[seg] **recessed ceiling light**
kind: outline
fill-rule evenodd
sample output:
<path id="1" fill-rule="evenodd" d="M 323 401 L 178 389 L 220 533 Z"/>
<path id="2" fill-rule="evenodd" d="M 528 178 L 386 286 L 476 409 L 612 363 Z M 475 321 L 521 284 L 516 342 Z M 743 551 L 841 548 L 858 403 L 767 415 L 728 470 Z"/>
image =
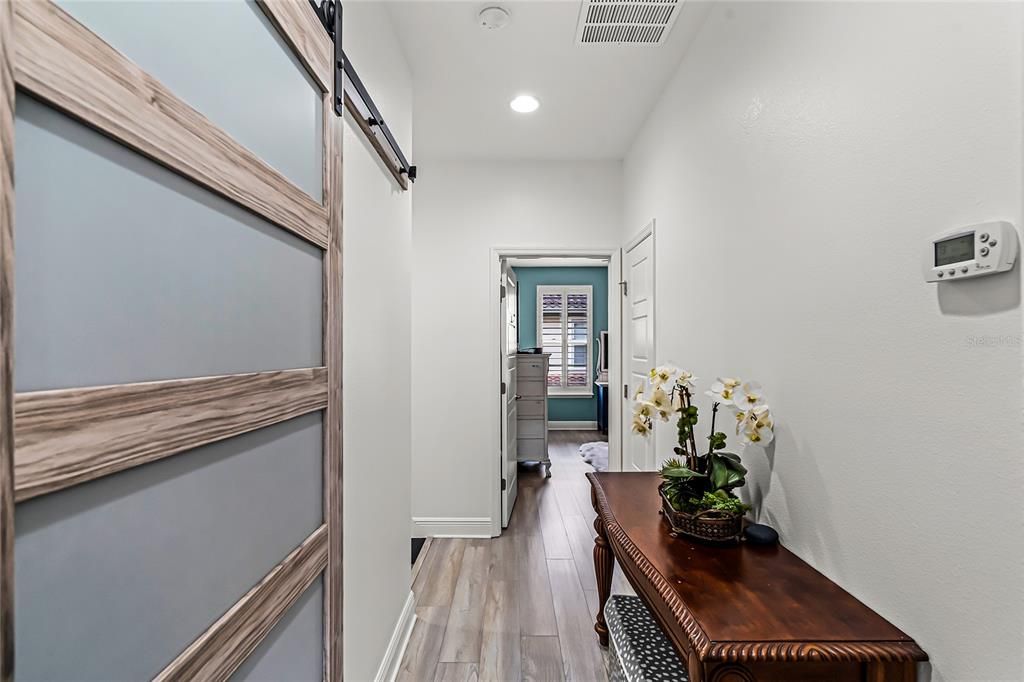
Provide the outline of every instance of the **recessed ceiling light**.
<path id="1" fill-rule="evenodd" d="M 530 113 L 536 111 L 540 105 L 539 101 L 532 95 L 523 94 L 517 96 L 511 100 L 510 105 L 511 109 L 518 113 Z"/>

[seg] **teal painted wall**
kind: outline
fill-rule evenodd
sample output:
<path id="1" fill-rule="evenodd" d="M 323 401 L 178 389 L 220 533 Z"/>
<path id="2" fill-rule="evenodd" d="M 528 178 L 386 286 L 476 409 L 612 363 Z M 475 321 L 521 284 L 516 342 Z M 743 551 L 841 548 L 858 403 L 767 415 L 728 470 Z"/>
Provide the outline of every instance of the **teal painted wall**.
<path id="1" fill-rule="evenodd" d="M 536 291 L 538 285 L 589 285 L 593 287 L 593 337 L 592 342 L 593 366 L 596 372 L 599 332 L 608 330 L 608 308 L 607 267 L 548 267 L 532 268 L 513 268 L 519 283 L 519 348 L 532 348 L 536 346 Z M 596 396 L 589 398 L 578 398 L 548 397 L 549 421 L 595 421 L 597 417 L 597 400 Z"/>

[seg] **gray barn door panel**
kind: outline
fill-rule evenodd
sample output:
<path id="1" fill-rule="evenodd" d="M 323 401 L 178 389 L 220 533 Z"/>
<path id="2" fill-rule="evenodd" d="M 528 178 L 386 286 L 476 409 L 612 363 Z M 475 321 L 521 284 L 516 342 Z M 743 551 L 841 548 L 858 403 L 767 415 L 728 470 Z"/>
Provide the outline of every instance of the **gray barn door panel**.
<path id="1" fill-rule="evenodd" d="M 58 5 L 147 72 L 318 201 L 322 201 L 323 130 L 321 92 L 261 9 L 251 0 L 225 0 L 198 2 L 175 0 L 118 1 L 62 0 Z"/>
<path id="2" fill-rule="evenodd" d="M 16 122 L 17 188 L 15 248 L 17 253 L 15 316 L 16 392 L 316 366 L 322 365 L 323 257 L 320 249 L 167 170 L 35 100 L 23 95 L 18 97 Z"/>
<path id="3" fill-rule="evenodd" d="M 315 413 L 20 504 L 15 515 L 16 654 L 19 680 L 143 680 L 155 675 L 322 523 L 322 413 Z M 321 637 L 308 645 L 322 649 Z"/>

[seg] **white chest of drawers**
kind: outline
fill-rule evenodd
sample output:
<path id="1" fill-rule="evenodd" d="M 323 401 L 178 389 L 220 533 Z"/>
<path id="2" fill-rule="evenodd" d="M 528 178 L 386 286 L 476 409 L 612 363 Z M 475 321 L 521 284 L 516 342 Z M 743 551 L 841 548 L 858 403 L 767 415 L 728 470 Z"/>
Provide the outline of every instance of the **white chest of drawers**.
<path id="1" fill-rule="evenodd" d="M 517 354 L 517 382 L 516 393 L 519 397 L 517 409 L 517 459 L 521 462 L 540 462 L 544 464 L 546 475 L 550 477 L 550 458 L 548 452 L 548 430 L 547 377 L 550 354 Z"/>

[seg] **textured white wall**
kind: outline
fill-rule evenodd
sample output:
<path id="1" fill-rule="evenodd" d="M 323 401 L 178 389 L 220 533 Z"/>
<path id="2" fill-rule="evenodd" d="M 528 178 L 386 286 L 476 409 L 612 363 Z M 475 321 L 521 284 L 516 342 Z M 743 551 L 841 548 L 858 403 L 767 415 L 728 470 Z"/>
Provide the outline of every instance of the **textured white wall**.
<path id="1" fill-rule="evenodd" d="M 410 452 L 411 412 L 409 393 L 403 389 L 410 373 L 411 210 L 413 193 L 401 191 L 354 123 L 347 119 L 344 141 L 344 398 L 344 675 L 347 680 L 373 680 L 410 591 Z M 406 154 L 411 148 L 412 93 L 411 75 L 382 4 L 354 2 L 345 4 L 345 49 Z"/>
<path id="2" fill-rule="evenodd" d="M 490 300 L 489 257 L 491 247 L 584 249 L 613 247 L 618 243 L 621 220 L 621 164 L 617 162 L 441 162 L 424 164 L 414 199 L 413 385 L 413 517 L 478 519 L 491 517 L 491 459 L 498 457 L 498 442 L 492 442 L 491 418 L 497 379 L 492 366 L 491 331 L 497 317 L 497 301 Z"/>
<path id="3" fill-rule="evenodd" d="M 717 374 L 733 373 L 763 381 L 779 420 L 775 450 L 744 455 L 761 519 L 777 527 L 790 548 L 917 639 L 933 658 L 932 681 L 1023 680 L 1024 566 L 1021 311 L 1021 266 L 1012 275 L 937 286 L 922 281 L 920 258 L 930 235 L 945 228 L 996 218 L 1022 224 L 1022 6 L 1016 3 L 740 3 L 714 6 L 669 88 L 637 139 L 625 163 L 625 236 L 653 217 L 657 222 L 658 355 L 692 369 L 706 384 Z M 693 4 L 686 12 L 708 12 Z"/>

